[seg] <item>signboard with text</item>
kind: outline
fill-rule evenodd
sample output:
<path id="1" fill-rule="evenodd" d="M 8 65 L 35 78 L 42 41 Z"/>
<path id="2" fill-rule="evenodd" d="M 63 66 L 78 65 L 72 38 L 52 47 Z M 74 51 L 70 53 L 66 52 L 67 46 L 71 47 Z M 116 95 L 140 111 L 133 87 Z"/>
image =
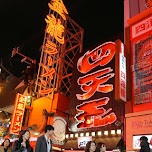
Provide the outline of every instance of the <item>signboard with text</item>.
<path id="1" fill-rule="evenodd" d="M 124 44 L 119 40 L 117 40 L 116 43 L 116 55 L 115 66 L 117 70 L 115 72 L 115 100 L 126 102 L 127 98 L 126 100 L 126 59 L 125 55 Z"/>
<path id="2" fill-rule="evenodd" d="M 63 0 L 51 0 L 48 4 L 48 5 L 50 9 L 49 14 L 46 16 L 45 21 L 47 23 L 45 35 L 42 48 L 41 57 L 39 67 L 36 84 L 35 88 L 35 92 L 38 92 L 39 96 L 43 96 L 51 94 L 53 97 L 54 91 L 56 88 L 57 83 L 56 82 L 58 78 L 57 76 L 59 76 L 57 72 L 59 67 L 58 65 L 59 63 L 59 56 L 62 49 L 62 45 L 64 44 L 64 33 L 65 29 L 66 17 L 68 13 L 64 4 L 62 1 Z"/>
<path id="3" fill-rule="evenodd" d="M 79 137 L 77 138 L 78 142 L 78 148 L 86 147 L 86 144 L 90 141 L 92 141 L 92 136 L 89 136 L 85 137 Z"/>
<path id="4" fill-rule="evenodd" d="M 142 39 L 138 42 L 135 42 L 133 45 L 133 64 L 132 68 L 133 74 L 134 96 L 134 100 L 135 104 L 138 104 L 150 102 L 152 101 L 152 65 L 151 61 L 152 57 L 152 49 L 150 45 L 152 42 L 152 35 L 150 38 L 149 36 Z"/>
<path id="5" fill-rule="evenodd" d="M 146 18 L 131 26 L 131 39 L 132 59 L 132 64 L 131 68 L 132 72 L 133 90 L 133 92 L 134 104 L 136 105 L 144 103 L 152 102 L 152 76 L 151 78 L 152 72 L 152 35 L 151 37 L 152 31 L 152 15 L 150 15 L 150 16 Z"/>
<path id="6" fill-rule="evenodd" d="M 14 109 L 11 122 L 10 131 L 9 129 L 10 134 L 14 134 L 18 135 L 21 130 L 23 118 L 24 116 L 25 107 L 26 103 L 25 96 L 22 96 L 24 95 L 18 93 L 16 96 L 14 107 Z"/>
<path id="7" fill-rule="evenodd" d="M 145 103 L 152 102 L 152 75 L 152 61 L 151 63 L 152 57 L 152 35 L 151 37 L 152 31 L 152 16 L 149 16 L 149 17 L 137 23 L 131 27 L 132 43 L 131 41 L 132 53 L 132 65 L 131 67 L 133 80 L 133 93 L 134 101 L 135 105 Z"/>
<path id="8" fill-rule="evenodd" d="M 118 120 L 119 116 L 123 116 L 124 114 L 124 103 L 120 103 L 115 101 L 114 99 L 115 77 L 115 61 L 116 43 L 114 42 L 109 41 L 102 44 L 95 48 L 95 49 L 87 51 L 83 54 L 79 54 L 76 60 L 77 66 L 76 64 L 77 69 L 74 69 L 73 78 L 73 84 L 74 88 L 72 88 L 72 102 L 71 107 L 75 108 L 74 106 L 76 105 L 75 115 L 76 125 L 75 125 L 77 129 L 88 129 L 94 127 L 101 127 L 110 125 L 114 124 L 115 121 Z M 120 107 L 121 105 L 122 109 L 116 107 Z"/>

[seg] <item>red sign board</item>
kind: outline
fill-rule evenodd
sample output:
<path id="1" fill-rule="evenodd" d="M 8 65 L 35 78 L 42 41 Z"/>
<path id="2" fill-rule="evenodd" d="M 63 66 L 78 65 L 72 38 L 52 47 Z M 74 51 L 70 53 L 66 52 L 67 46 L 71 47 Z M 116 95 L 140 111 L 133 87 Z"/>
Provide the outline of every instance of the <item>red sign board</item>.
<path id="1" fill-rule="evenodd" d="M 16 98 L 14 106 L 14 111 L 12 117 L 10 129 L 10 134 L 16 134 L 18 135 L 21 129 L 22 125 L 23 118 L 24 114 L 25 106 L 26 105 L 25 96 L 22 96 L 24 95 L 18 93 L 16 96 Z"/>
<path id="2" fill-rule="evenodd" d="M 150 16 L 138 22 L 130 27 L 131 31 L 131 35 L 132 41 L 131 39 L 132 58 L 132 64 L 131 68 L 132 72 L 133 96 L 134 104 L 137 105 L 150 102 L 152 101 L 152 75 L 152 61 L 151 63 L 152 55 L 152 46 L 151 48 L 152 40 L 152 15 L 150 15 Z"/>
<path id="3" fill-rule="evenodd" d="M 136 24 L 131 27 L 131 39 L 135 39 L 135 38 L 140 36 L 146 33 L 151 31 L 152 29 L 152 14 L 151 16 Z"/>
<path id="4" fill-rule="evenodd" d="M 89 128 L 94 127 L 105 126 L 111 124 L 116 121 L 116 115 L 113 111 L 112 107 L 106 108 L 103 107 L 108 104 L 110 100 L 110 99 L 107 93 L 112 92 L 113 92 L 113 84 L 108 82 L 114 77 L 115 74 L 112 68 L 106 65 L 114 58 L 115 54 L 115 43 L 113 42 L 107 42 L 97 47 L 91 51 L 87 51 L 84 55 L 80 57 L 77 63 L 77 68 L 79 72 L 83 74 L 83 75 L 78 78 L 77 82 L 81 89 L 82 93 L 76 94 L 77 99 L 84 101 L 82 104 L 76 105 L 76 109 L 78 112 L 75 117 L 78 123 L 77 124 L 77 128 Z M 91 100 L 91 96 L 92 98 L 96 92 L 104 94 L 104 97 L 96 98 L 98 99 Z M 94 70 L 99 65 L 100 69 L 101 70 Z M 93 73 L 92 70 L 93 70 L 95 71 Z"/>

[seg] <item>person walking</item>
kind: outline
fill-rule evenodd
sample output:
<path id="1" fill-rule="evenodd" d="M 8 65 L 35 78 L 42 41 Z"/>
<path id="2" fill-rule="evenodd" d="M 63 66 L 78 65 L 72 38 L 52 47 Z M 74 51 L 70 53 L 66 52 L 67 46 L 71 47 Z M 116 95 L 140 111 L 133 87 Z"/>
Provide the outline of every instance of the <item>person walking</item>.
<path id="1" fill-rule="evenodd" d="M 52 152 L 52 140 L 50 138 L 52 135 L 54 131 L 54 127 L 51 125 L 46 125 L 44 130 L 45 132 L 45 134 L 39 137 L 38 138 L 36 144 L 35 152 Z"/>
<path id="2" fill-rule="evenodd" d="M 96 150 L 96 143 L 94 141 L 90 141 L 86 144 L 85 151 L 86 152 L 95 152 Z"/>
<path id="3" fill-rule="evenodd" d="M 0 152 L 12 152 L 11 148 L 9 147 L 11 147 L 11 143 L 9 139 L 7 138 L 6 138 L 0 147 Z"/>
<path id="4" fill-rule="evenodd" d="M 142 136 L 141 138 L 140 136 L 140 146 L 141 148 L 139 152 L 150 152 L 150 146 L 149 148 L 148 138 L 146 136 Z"/>
<path id="5" fill-rule="evenodd" d="M 101 142 L 97 143 L 96 150 L 96 152 L 106 152 L 106 148 L 105 144 L 106 143 Z"/>
<path id="6" fill-rule="evenodd" d="M 30 134 L 29 130 L 23 130 L 25 131 L 21 131 L 20 134 L 19 140 L 17 140 L 14 142 L 13 149 L 12 151 L 15 152 L 33 152 L 33 148 L 31 147 L 29 142 Z"/>

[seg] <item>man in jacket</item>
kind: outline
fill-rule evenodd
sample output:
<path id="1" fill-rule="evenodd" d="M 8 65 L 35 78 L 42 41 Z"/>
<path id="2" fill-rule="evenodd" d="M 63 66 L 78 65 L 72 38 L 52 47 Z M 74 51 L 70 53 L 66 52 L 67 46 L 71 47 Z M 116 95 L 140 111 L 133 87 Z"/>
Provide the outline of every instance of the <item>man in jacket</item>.
<path id="1" fill-rule="evenodd" d="M 35 152 L 52 152 L 52 142 L 50 138 L 53 133 L 54 129 L 54 127 L 50 125 L 47 125 L 44 130 L 45 130 L 45 134 L 39 137 L 38 138 L 36 144 Z"/>

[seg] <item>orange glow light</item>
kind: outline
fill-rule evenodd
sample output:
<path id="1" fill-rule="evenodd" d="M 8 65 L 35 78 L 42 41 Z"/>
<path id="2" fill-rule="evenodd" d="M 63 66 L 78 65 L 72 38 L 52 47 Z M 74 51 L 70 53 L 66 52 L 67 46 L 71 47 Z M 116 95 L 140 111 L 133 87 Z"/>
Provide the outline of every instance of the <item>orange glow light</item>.
<path id="1" fill-rule="evenodd" d="M 116 116 L 112 111 L 111 113 L 107 115 L 112 109 L 113 108 L 111 108 L 107 110 L 102 107 L 108 103 L 109 99 L 108 97 L 103 97 L 105 98 L 102 98 L 86 102 L 84 102 L 76 107 L 77 111 L 81 112 L 75 116 L 75 119 L 78 121 L 77 128 L 87 128 L 101 126 L 105 126 L 112 123 L 116 120 Z M 82 121 L 83 120 L 85 121 Z"/>
<path id="2" fill-rule="evenodd" d="M 79 77 L 77 83 L 81 86 L 81 90 L 85 93 L 81 94 L 76 94 L 77 99 L 80 100 L 86 100 L 90 98 L 94 95 L 96 91 L 104 93 L 107 93 L 113 91 L 113 84 L 105 84 L 109 79 L 113 78 L 115 74 L 111 72 L 114 70 L 110 67 L 105 67 L 114 57 L 116 50 L 115 46 L 116 46 L 114 42 L 107 42 L 90 51 L 88 51 L 81 57 L 80 57 L 77 63 L 77 68 L 79 72 L 85 74 L 84 76 Z M 101 126 L 105 126 L 109 124 L 111 124 L 116 120 L 116 116 L 114 112 L 112 112 L 112 107 L 107 110 L 103 108 L 103 106 L 108 104 L 109 98 L 110 97 L 105 97 L 101 98 L 89 101 L 86 101 L 75 107 L 78 112 L 75 117 L 78 123 L 76 124 L 77 128 L 88 128 Z M 97 66 L 101 66 L 102 68 L 101 69 L 103 70 L 100 70 L 87 74 L 89 72 L 93 69 L 97 67 Z"/>
<path id="3" fill-rule="evenodd" d="M 10 130 L 10 134 L 16 134 L 18 135 L 21 129 L 22 125 L 23 118 L 24 114 L 25 106 L 26 105 L 25 98 L 24 96 L 18 93 L 16 97 L 15 103 L 14 110 L 11 123 Z"/>
<path id="4" fill-rule="evenodd" d="M 56 11 L 60 16 L 61 14 L 61 17 L 65 20 L 66 20 L 66 16 L 64 15 L 68 14 L 67 10 L 62 1 L 63 0 L 52 0 L 51 3 L 48 3 L 50 9 Z"/>
<path id="5" fill-rule="evenodd" d="M 61 24 L 61 20 L 60 19 L 56 19 L 54 15 L 52 14 L 49 16 L 48 14 L 47 17 L 45 20 L 48 25 L 46 29 L 46 32 L 52 36 L 55 37 L 55 38 L 59 43 L 64 44 L 64 38 L 63 34 L 64 30 L 64 26 Z"/>

